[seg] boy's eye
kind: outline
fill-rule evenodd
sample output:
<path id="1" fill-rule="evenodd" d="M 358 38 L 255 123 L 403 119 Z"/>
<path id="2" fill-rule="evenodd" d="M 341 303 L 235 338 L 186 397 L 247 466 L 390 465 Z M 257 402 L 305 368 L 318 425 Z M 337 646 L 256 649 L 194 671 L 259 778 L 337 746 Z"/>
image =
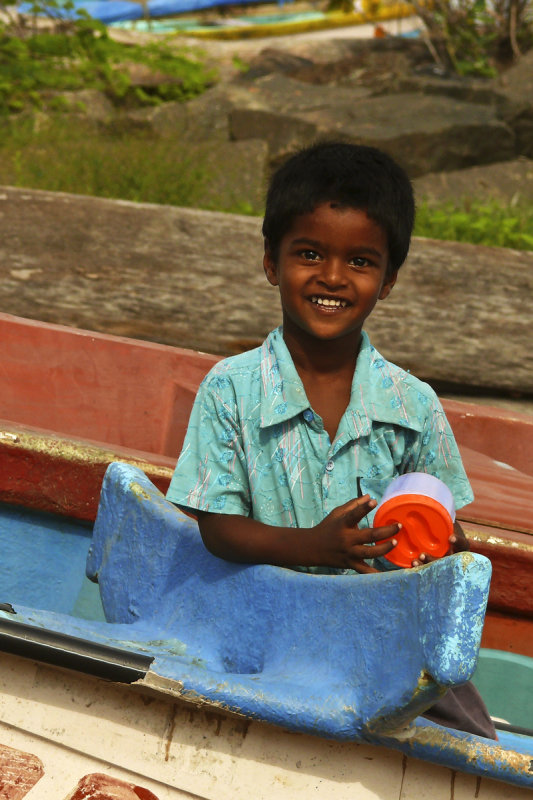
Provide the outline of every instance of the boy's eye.
<path id="1" fill-rule="evenodd" d="M 320 259 L 320 255 L 315 251 L 311 250 L 302 250 L 299 255 L 305 260 L 308 261 L 316 261 Z"/>
<path id="2" fill-rule="evenodd" d="M 370 263 L 368 259 L 364 257 L 354 257 L 350 260 L 350 264 L 351 266 L 360 267 L 364 267 L 369 265 Z"/>

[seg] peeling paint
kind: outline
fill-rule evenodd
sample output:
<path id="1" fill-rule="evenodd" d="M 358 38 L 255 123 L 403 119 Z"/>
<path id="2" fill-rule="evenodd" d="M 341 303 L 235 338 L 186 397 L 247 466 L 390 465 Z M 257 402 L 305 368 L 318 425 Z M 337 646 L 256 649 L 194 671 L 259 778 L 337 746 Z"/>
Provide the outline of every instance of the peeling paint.
<path id="1" fill-rule="evenodd" d="M 137 482 L 131 482 L 129 488 L 134 497 L 145 500 L 150 500 L 150 496 L 148 492 L 143 489 Z"/>
<path id="2" fill-rule="evenodd" d="M 506 749 L 500 746 L 495 742 L 478 737 L 459 738 L 446 729 L 438 727 L 417 727 L 416 734 L 411 740 L 423 745 L 427 745 L 442 752 L 461 753 L 470 765 L 475 765 L 486 774 L 503 779 L 508 779 L 512 774 L 519 775 L 524 775 L 530 772 L 531 759 L 529 755 Z"/>
<path id="3" fill-rule="evenodd" d="M 469 540 L 484 544 L 497 546 L 503 548 L 513 548 L 528 553 L 533 553 L 533 543 L 531 544 L 523 542 L 520 542 L 497 536 L 491 533 L 486 533 L 478 531 L 469 530 L 465 527 L 465 532 L 468 536 Z"/>

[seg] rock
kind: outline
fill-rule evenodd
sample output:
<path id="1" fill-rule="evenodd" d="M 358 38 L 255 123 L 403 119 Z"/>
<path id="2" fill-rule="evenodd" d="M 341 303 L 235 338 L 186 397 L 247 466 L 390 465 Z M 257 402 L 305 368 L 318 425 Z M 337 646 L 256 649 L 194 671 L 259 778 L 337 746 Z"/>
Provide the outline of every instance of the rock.
<path id="1" fill-rule="evenodd" d="M 400 162 L 413 178 L 429 172 L 445 171 L 514 157 L 514 135 L 507 125 L 498 119 L 493 109 L 485 106 L 457 101 L 450 98 L 419 94 L 394 94 L 377 97 L 368 96 L 365 89 L 354 91 L 341 87 L 330 87 L 317 98 L 317 87 L 311 87 L 309 92 L 298 82 L 277 74 L 255 81 L 255 109 L 237 108 L 230 113 L 230 130 L 233 138 L 261 137 L 268 141 L 271 159 L 274 164 L 293 150 L 317 137 L 339 138 L 384 149 Z M 296 102 L 286 101 L 296 95 Z M 266 110 L 257 109 L 261 104 Z M 279 109 L 281 114 L 272 113 Z"/>
<path id="2" fill-rule="evenodd" d="M 269 160 L 272 165 L 276 165 L 293 152 L 302 147 L 312 144 L 317 137 L 318 130 L 316 125 L 302 121 L 289 116 L 255 109 L 235 109 L 230 116 L 230 130 L 232 138 L 236 140 L 245 140 L 249 138 L 260 138 L 267 143 Z"/>
<path id="3" fill-rule="evenodd" d="M 289 116 L 298 117 L 301 113 L 312 111 L 334 114 L 338 109 L 350 108 L 357 101 L 372 97 L 372 92 L 367 88 L 361 86 L 355 87 L 335 87 L 323 85 L 308 85 L 299 80 L 275 73 L 254 81 L 252 86 L 243 87 L 238 93 L 234 91 L 228 94 L 234 109 L 240 110 L 244 108 L 261 109 L 268 112 L 277 112 Z"/>
<path id="4" fill-rule="evenodd" d="M 237 142 L 223 141 L 199 142 L 192 150 L 196 159 L 201 166 L 198 178 L 199 185 L 196 195 L 196 203 L 205 209 L 222 207 L 236 213 L 249 213 L 262 206 L 267 184 L 266 166 L 268 159 L 268 146 L 262 139 L 249 139 Z"/>
<path id="5" fill-rule="evenodd" d="M 281 319 L 276 289 L 268 284 L 262 271 L 262 242 L 259 218 L 2 187 L 0 191 L 0 257 L 3 267 L 0 285 L 0 305 L 17 315 L 224 354 L 234 353 L 258 344 Z M 378 305 L 367 326 L 375 343 L 385 356 L 433 383 L 528 394 L 533 393 L 533 359 L 530 345 L 533 310 L 525 300 L 533 293 L 533 253 L 473 246 L 465 244 L 415 239 L 410 255 L 389 298 Z"/>
<path id="6" fill-rule="evenodd" d="M 519 60 L 517 64 L 502 75 L 498 82 L 505 99 L 501 113 L 502 118 L 515 130 L 517 145 L 517 152 L 533 159 L 533 49 Z"/>
<path id="7" fill-rule="evenodd" d="M 286 51 L 274 48 L 266 48 L 247 62 L 247 68 L 242 77 L 247 82 L 254 80 L 258 78 L 275 72 L 279 72 L 283 74 L 291 75 L 305 67 L 313 67 L 314 63 L 311 59 L 302 57 Z"/>
<path id="8" fill-rule="evenodd" d="M 521 57 L 516 64 L 503 73 L 495 82 L 496 86 L 511 99 L 520 104 L 529 105 L 533 105 L 533 50 L 531 50 Z"/>
<path id="9" fill-rule="evenodd" d="M 128 62 L 116 65 L 117 71 L 128 76 L 130 84 L 135 87 L 150 89 L 163 85 L 179 84 L 181 81 L 159 70 L 154 69 L 146 64 L 137 62 Z"/>
<path id="10" fill-rule="evenodd" d="M 522 157 L 514 160 L 483 166 L 476 166 L 465 169 L 439 173 L 430 173 L 414 180 L 415 195 L 419 201 L 426 200 L 430 203 L 436 203 L 442 201 L 456 201 L 462 198 L 476 198 L 482 201 L 493 200 L 503 204 L 533 204 L 533 160 Z"/>
<path id="11" fill-rule="evenodd" d="M 424 40 L 391 36 L 381 39 L 308 38 L 304 36 L 280 38 L 258 53 L 256 45 L 234 43 L 232 51 L 225 49 L 225 79 L 199 97 L 184 103 L 172 102 L 153 108 L 114 111 L 105 97 L 84 92 L 88 115 L 115 132 L 143 131 L 189 143 L 261 140 L 269 146 L 263 170 L 271 169 L 294 150 L 319 138 L 338 138 L 384 148 L 402 163 L 412 177 L 511 161 L 520 154 L 533 159 L 533 50 L 497 80 L 462 78 L 437 70 Z M 168 77 L 138 65 L 130 65 L 131 79 L 149 92 L 155 83 L 168 81 Z M 226 69 L 232 54 L 249 63 L 246 73 Z M 216 61 L 212 51 L 205 56 L 210 65 Z M 73 93 L 73 98 L 83 100 L 81 93 Z M 245 185 L 236 193 L 243 195 Z"/>
<path id="12" fill-rule="evenodd" d="M 378 80 L 381 75 L 395 75 L 399 77 L 422 65 L 432 61 L 431 57 L 426 47 L 420 40 L 397 37 L 391 37 L 383 39 L 363 39 L 337 38 L 316 40 L 303 37 L 287 37 L 277 40 L 275 45 L 253 54 L 252 58 L 245 59 L 250 70 L 242 76 L 243 80 L 255 79 L 270 73 L 278 72 L 305 82 L 315 84 L 330 83 L 338 83 L 348 78 L 355 72 L 362 74 L 369 80 Z"/>
<path id="13" fill-rule="evenodd" d="M 440 77 L 416 74 L 405 74 L 397 80 L 395 90 L 401 93 L 419 93 L 433 95 L 444 96 L 467 103 L 479 104 L 497 108 L 500 108 L 505 101 L 505 95 L 493 81 L 485 79 L 476 79 L 447 75 Z"/>
<path id="14" fill-rule="evenodd" d="M 63 92 L 55 96 L 60 97 L 66 102 L 66 110 L 80 114 L 90 120 L 97 121 L 107 121 L 114 115 L 114 107 L 112 103 L 104 93 L 95 89 L 84 89 L 67 92 Z"/>
<path id="15" fill-rule="evenodd" d="M 246 98 L 247 92 L 231 86 L 212 87 L 200 96 L 186 103 L 171 102 L 163 104 L 156 109 L 152 117 L 152 123 L 155 132 L 163 136 L 178 136 L 188 141 L 193 142 L 213 140 L 229 141 L 229 115 L 235 104 L 239 102 L 239 97 L 242 93 Z"/>

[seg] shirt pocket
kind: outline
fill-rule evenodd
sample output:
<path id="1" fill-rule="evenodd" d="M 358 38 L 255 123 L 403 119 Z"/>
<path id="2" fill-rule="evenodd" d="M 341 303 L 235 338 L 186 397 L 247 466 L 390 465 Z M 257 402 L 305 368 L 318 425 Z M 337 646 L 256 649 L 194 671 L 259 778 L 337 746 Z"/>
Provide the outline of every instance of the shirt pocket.
<path id="1" fill-rule="evenodd" d="M 392 470 L 383 471 L 380 475 L 376 475 L 368 478 L 364 477 L 361 477 L 358 483 L 360 488 L 360 494 L 363 495 L 368 494 L 379 503 L 384 493 L 391 482 L 401 473 L 394 469 Z"/>

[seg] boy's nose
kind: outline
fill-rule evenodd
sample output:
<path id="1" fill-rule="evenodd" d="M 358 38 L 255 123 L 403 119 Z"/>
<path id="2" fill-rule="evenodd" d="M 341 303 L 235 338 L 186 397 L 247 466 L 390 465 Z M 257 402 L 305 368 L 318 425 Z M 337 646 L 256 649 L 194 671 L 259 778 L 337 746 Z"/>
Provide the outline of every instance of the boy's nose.
<path id="1" fill-rule="evenodd" d="M 331 288 L 334 288 L 345 284 L 346 278 L 346 265 L 341 259 L 333 258 L 325 259 L 322 266 L 321 274 L 319 279 L 326 285 Z"/>

